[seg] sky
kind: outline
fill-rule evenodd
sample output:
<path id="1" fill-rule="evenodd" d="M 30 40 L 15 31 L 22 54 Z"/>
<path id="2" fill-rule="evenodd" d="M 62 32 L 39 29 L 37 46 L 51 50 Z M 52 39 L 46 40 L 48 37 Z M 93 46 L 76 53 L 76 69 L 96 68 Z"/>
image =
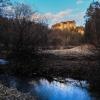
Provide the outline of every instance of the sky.
<path id="1" fill-rule="evenodd" d="M 50 27 L 53 24 L 64 21 L 73 20 L 75 20 L 77 25 L 83 25 L 85 24 L 85 20 L 84 18 L 86 11 L 89 6 L 89 4 L 94 0 L 15 0 L 21 3 L 23 3 L 27 4 L 32 7 L 33 10 L 37 12 L 38 16 L 38 17 L 45 16 L 45 18 L 47 19 L 47 23 L 49 24 Z"/>

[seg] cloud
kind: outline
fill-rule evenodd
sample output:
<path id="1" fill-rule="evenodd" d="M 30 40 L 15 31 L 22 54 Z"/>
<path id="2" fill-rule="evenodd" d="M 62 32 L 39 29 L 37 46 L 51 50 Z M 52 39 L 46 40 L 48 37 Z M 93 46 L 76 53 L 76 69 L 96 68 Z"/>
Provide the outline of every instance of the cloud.
<path id="1" fill-rule="evenodd" d="M 67 16 L 71 15 L 72 9 L 66 9 L 68 10 L 61 11 L 57 13 L 53 13 L 49 12 L 42 15 L 41 15 L 39 15 L 40 19 L 41 17 L 42 16 L 43 19 L 43 16 L 47 19 L 50 24 L 50 26 L 55 23 L 60 22 Z"/>
<path id="2" fill-rule="evenodd" d="M 72 14 L 72 18 L 77 22 L 77 25 L 84 25 L 85 21 L 84 17 L 85 15 L 85 11 L 81 11 L 73 15 Z"/>
<path id="3" fill-rule="evenodd" d="M 49 20 L 50 24 L 49 26 L 51 27 L 53 24 L 58 23 L 63 21 L 75 20 L 77 24 L 77 25 L 83 25 L 84 24 L 84 15 L 85 15 L 85 11 L 81 11 L 79 12 L 79 11 L 75 11 L 75 10 L 68 10 L 70 12 L 64 13 L 64 11 L 59 12 L 57 14 L 54 15 L 55 14 L 49 13 L 49 14 L 45 14 L 48 15 L 48 17 L 49 19 L 48 20 Z M 50 15 L 50 16 L 49 16 Z"/>
<path id="4" fill-rule="evenodd" d="M 70 16 L 72 11 L 72 9 L 66 9 L 68 10 L 61 11 L 57 13 L 53 13 L 49 12 L 42 14 L 39 13 L 32 16 L 32 19 L 39 20 L 41 20 L 46 19 L 50 25 L 50 26 L 55 23 L 60 22 L 67 16 Z"/>
<path id="5" fill-rule="evenodd" d="M 49 12 L 50 13 L 45 13 L 44 16 L 48 19 L 53 19 L 54 20 L 62 18 L 71 14 L 72 10 L 73 9 L 66 9 L 68 10 L 61 11 L 57 13 L 53 13 Z"/>
<path id="6" fill-rule="evenodd" d="M 83 3 L 83 0 L 77 0 L 76 3 L 77 5 L 78 3 L 78 5 Z"/>
<path id="7" fill-rule="evenodd" d="M 84 19 L 85 11 L 80 11 L 76 9 L 66 9 L 66 10 L 58 12 L 59 13 L 46 12 L 48 13 L 41 14 L 39 13 L 34 16 L 33 14 L 32 18 L 34 19 L 41 20 L 46 19 L 47 23 L 48 22 L 50 28 L 53 24 L 58 23 L 63 21 L 74 20 L 77 22 L 77 25 L 83 25 L 84 21 Z"/>

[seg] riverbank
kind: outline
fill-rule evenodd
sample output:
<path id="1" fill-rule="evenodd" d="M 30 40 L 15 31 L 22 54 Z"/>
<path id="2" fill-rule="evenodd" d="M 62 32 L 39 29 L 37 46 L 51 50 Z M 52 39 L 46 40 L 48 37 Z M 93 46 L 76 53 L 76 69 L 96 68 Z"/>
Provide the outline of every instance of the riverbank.
<path id="1" fill-rule="evenodd" d="M 99 86 L 100 78 L 100 74 L 99 61 L 98 54 L 95 47 L 91 45 L 82 45 L 84 46 L 79 46 L 74 48 L 61 50 L 47 50 L 39 52 L 39 58 L 38 60 L 33 62 L 32 64 L 28 63 L 26 65 L 25 61 L 24 63 L 15 63 L 15 62 L 7 64 L 8 65 L 0 65 L 0 73 L 14 75 L 20 77 L 27 77 L 31 78 L 36 77 L 45 77 L 51 79 L 55 77 L 62 77 L 73 78 L 79 80 L 86 80 L 93 83 L 93 85 L 97 86 L 97 83 Z"/>
<path id="2" fill-rule="evenodd" d="M 35 100 L 34 97 L 26 93 L 19 92 L 16 88 L 9 88 L 5 86 L 3 84 L 2 85 L 0 81 L 0 100 Z"/>
<path id="3" fill-rule="evenodd" d="M 50 76 L 57 77 L 59 76 L 73 78 L 79 80 L 86 80 L 91 83 L 92 83 L 91 88 L 96 88 L 94 89 L 100 90 L 99 86 L 100 82 L 100 69 L 99 56 L 98 51 L 94 46 L 90 45 L 82 45 L 84 46 L 80 46 L 73 48 L 69 49 L 57 50 L 46 50 L 42 51 L 44 64 L 45 64 L 43 68 L 44 70 L 41 69 L 41 71 L 37 73 L 48 77 Z"/>
<path id="4" fill-rule="evenodd" d="M 81 81 L 70 79 L 64 78 L 66 79 L 59 78 L 55 78 L 51 81 L 48 80 L 44 78 L 35 79 L 35 78 L 30 80 L 24 81 L 26 80 L 20 79 L 18 78 L 13 76 L 9 76 L 1 75 L 0 78 L 0 80 L 5 86 L 2 85 L 2 89 L 0 88 L 1 95 L 4 95 L 5 97 L 6 98 L 2 99 L 3 97 L 0 99 L 1 100 L 34 100 L 33 95 L 35 98 L 35 100 L 73 100 L 75 96 L 77 98 L 74 100 L 92 100 L 89 98 L 96 98 L 96 96 L 95 96 L 90 92 L 92 91 L 88 91 L 89 84 L 85 81 Z M 9 86 L 11 88 L 8 88 Z M 7 91 L 6 93 L 4 92 Z M 0 85 L 1 87 L 1 83 Z M 7 85 L 8 87 L 6 87 Z M 9 99 L 8 97 L 9 95 Z M 82 95 L 82 99 L 81 97 Z"/>

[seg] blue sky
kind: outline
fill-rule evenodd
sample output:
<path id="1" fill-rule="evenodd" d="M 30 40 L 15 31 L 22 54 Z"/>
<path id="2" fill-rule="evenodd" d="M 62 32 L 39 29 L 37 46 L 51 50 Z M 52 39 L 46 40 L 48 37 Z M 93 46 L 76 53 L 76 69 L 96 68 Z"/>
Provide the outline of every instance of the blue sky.
<path id="1" fill-rule="evenodd" d="M 78 26 L 79 25 L 84 25 L 85 21 L 84 23 L 84 17 L 86 10 L 89 6 L 89 4 L 94 0 L 17 0 L 15 1 L 19 1 L 19 2 L 27 4 L 31 6 L 33 10 L 37 11 L 39 17 L 44 16 L 45 16 L 48 21 L 48 24 L 52 25 L 52 24 L 63 21 L 71 20 L 75 20 Z"/>

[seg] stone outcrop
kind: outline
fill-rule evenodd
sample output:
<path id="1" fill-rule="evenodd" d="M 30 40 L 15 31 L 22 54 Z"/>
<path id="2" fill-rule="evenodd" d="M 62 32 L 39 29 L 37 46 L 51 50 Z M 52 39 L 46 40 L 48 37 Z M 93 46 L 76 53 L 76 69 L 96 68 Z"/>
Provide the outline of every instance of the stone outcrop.
<path id="1" fill-rule="evenodd" d="M 80 26 L 76 26 L 76 22 L 73 20 L 74 21 L 69 21 L 57 23 L 53 25 L 52 24 L 52 29 L 55 30 L 62 30 L 60 31 L 66 30 L 72 32 L 74 32 L 79 33 L 83 35 L 84 33 L 84 27 Z"/>

